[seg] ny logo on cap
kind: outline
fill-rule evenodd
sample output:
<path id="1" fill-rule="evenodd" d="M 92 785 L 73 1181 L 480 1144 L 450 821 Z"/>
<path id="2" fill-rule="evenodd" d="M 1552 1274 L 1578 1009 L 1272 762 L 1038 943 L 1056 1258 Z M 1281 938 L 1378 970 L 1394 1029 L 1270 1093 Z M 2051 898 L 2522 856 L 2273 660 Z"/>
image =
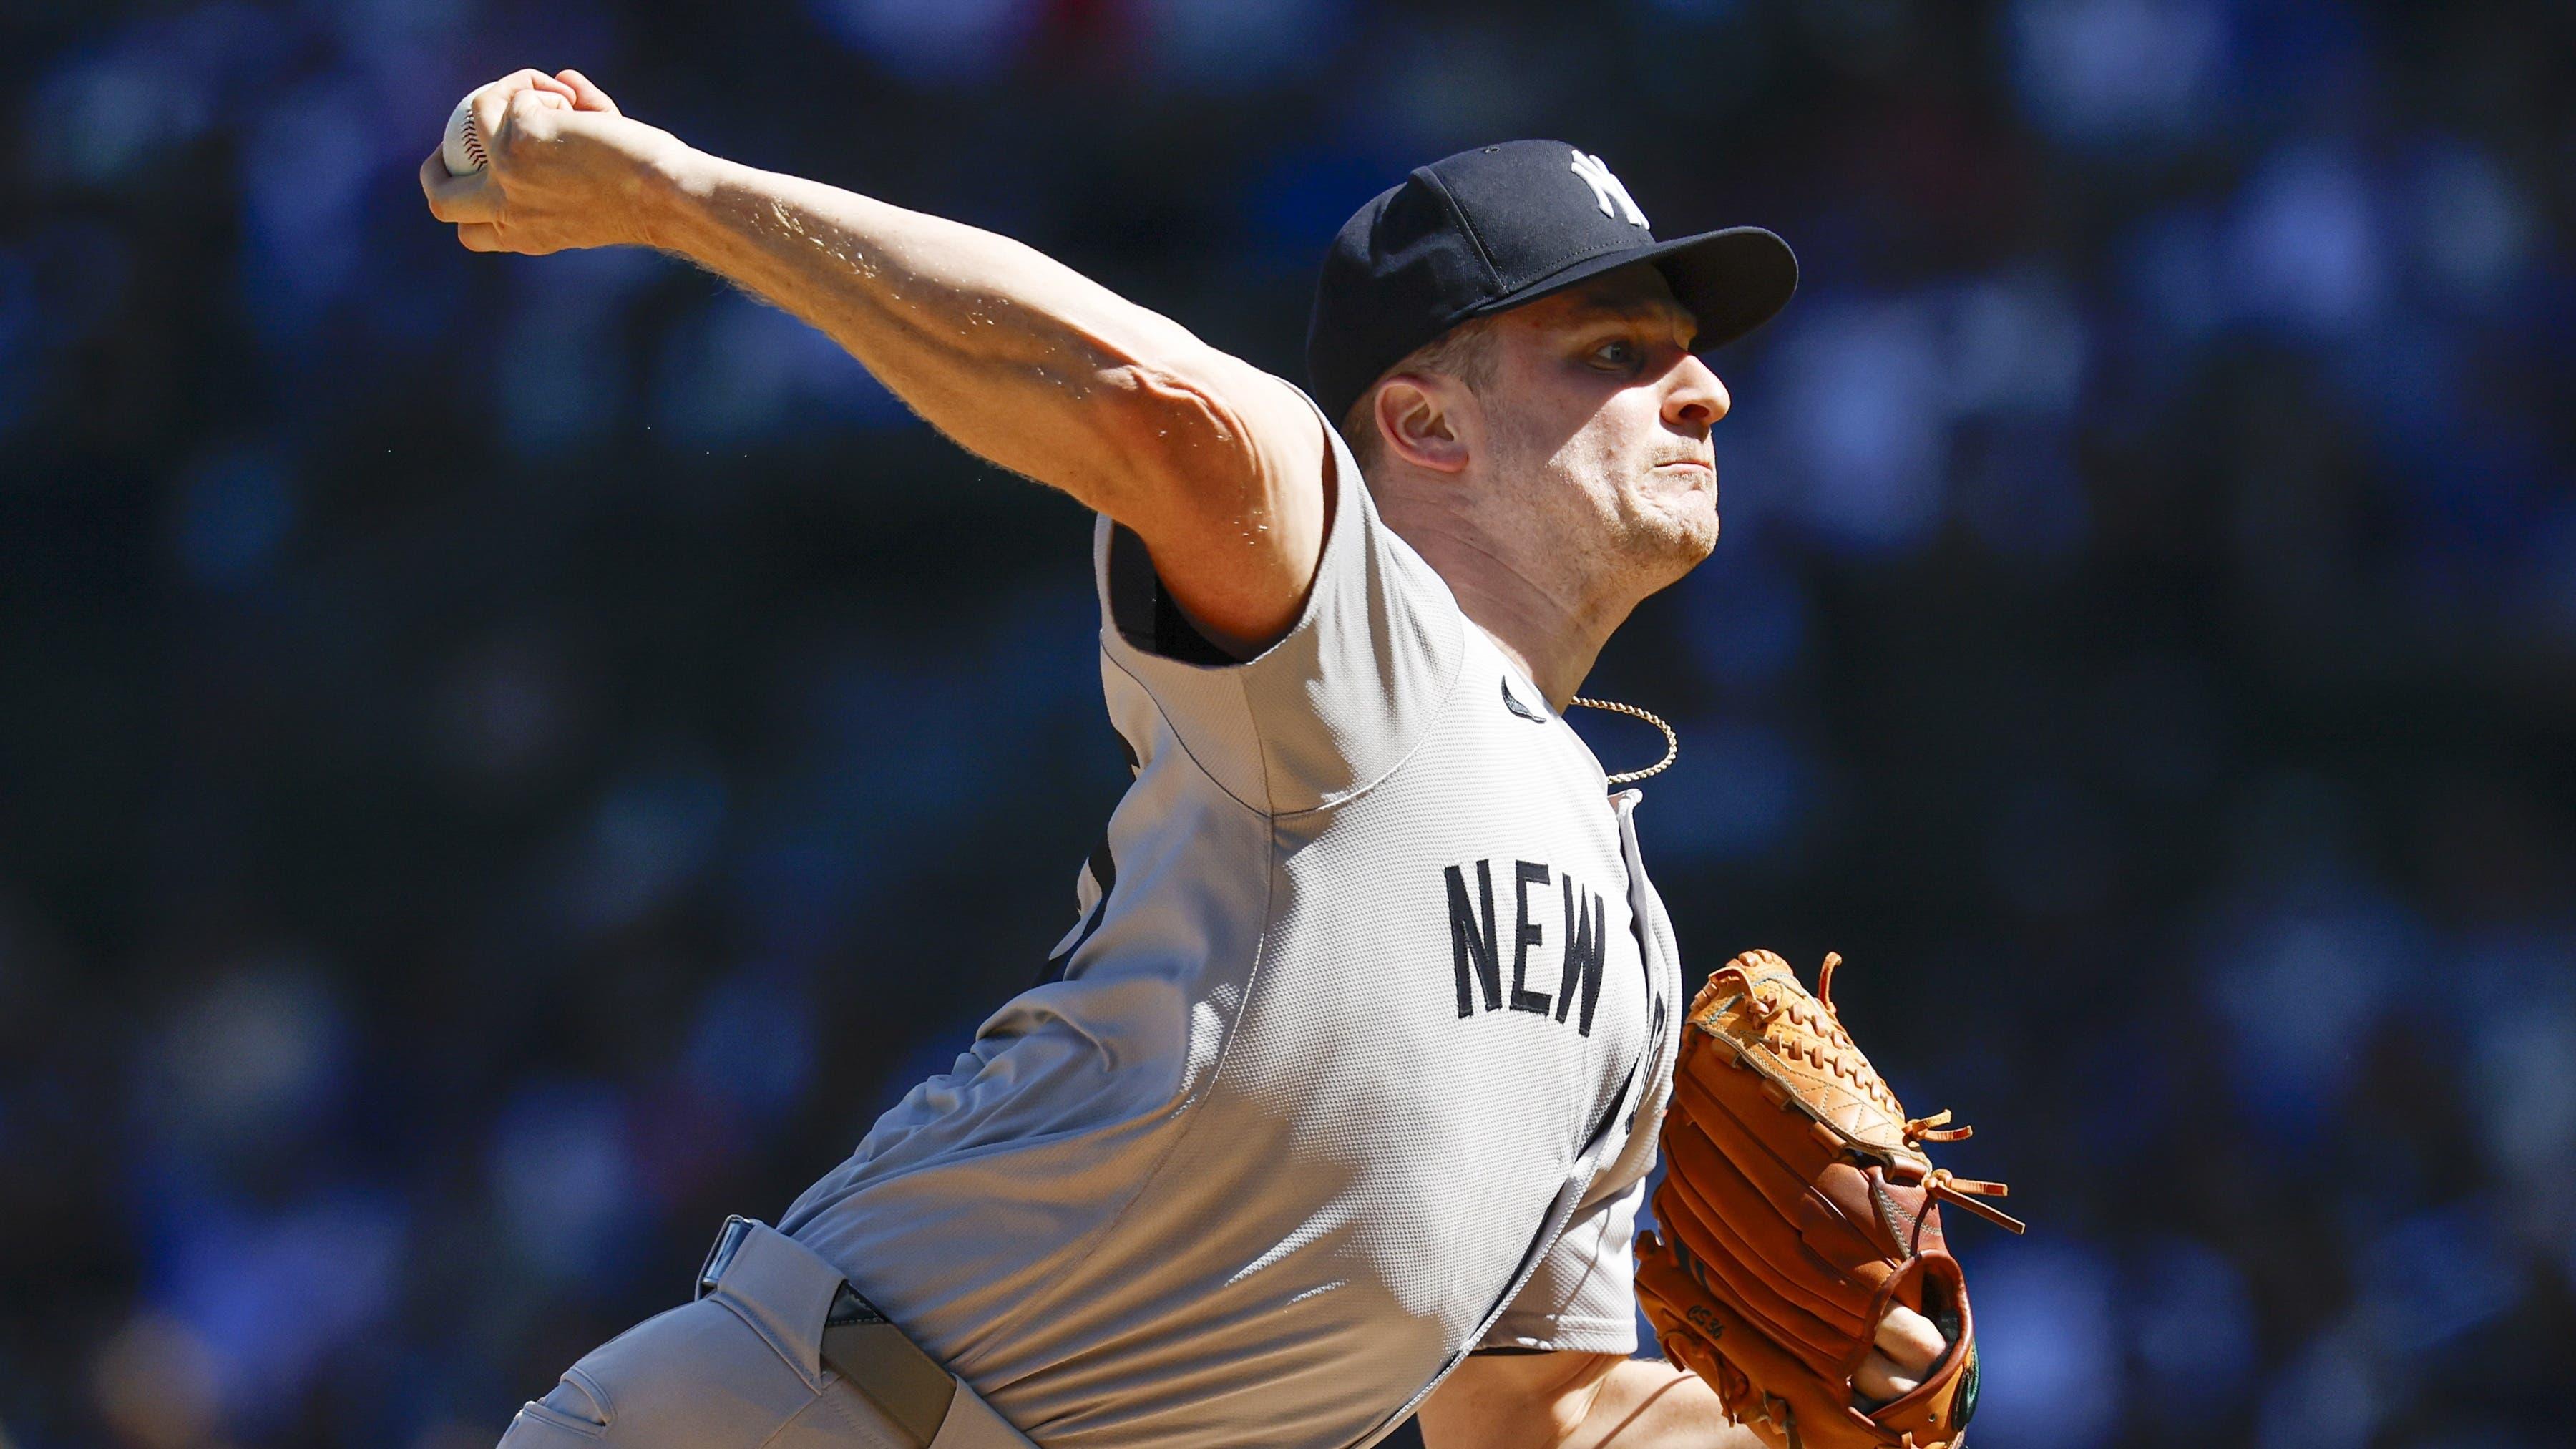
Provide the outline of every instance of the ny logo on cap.
<path id="1" fill-rule="evenodd" d="M 1602 213 L 1615 218 L 1622 215 L 1629 224 L 1642 228 L 1650 224 L 1623 184 L 1599 157 L 1574 150 L 1571 170 L 1591 188 Z"/>

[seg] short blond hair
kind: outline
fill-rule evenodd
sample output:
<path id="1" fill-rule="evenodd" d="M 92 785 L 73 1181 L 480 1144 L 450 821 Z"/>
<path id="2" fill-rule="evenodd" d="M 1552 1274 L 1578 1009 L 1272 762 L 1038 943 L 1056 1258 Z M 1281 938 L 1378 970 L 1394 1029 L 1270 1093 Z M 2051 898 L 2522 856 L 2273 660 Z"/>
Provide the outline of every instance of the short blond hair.
<path id="1" fill-rule="evenodd" d="M 1339 428 L 1365 476 L 1381 462 L 1383 444 L 1374 421 L 1374 405 L 1378 388 L 1387 378 L 1408 373 L 1430 373 L 1453 377 L 1481 396 L 1493 385 L 1498 367 L 1492 344 L 1493 315 L 1465 319 L 1391 366 L 1366 388 L 1343 417 Z"/>

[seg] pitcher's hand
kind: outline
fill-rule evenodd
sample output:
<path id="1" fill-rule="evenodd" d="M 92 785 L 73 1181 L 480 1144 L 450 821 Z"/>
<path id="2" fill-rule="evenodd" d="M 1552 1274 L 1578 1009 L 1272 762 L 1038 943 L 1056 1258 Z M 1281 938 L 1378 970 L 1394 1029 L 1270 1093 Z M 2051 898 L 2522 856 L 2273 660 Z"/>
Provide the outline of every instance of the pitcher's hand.
<path id="1" fill-rule="evenodd" d="M 1928 1318 L 1902 1305 L 1893 1305 L 1881 1319 L 1875 1331 L 1875 1346 L 1854 1375 L 1853 1384 L 1864 1394 L 1883 1403 L 1916 1389 L 1948 1347 L 1945 1338 Z"/>
<path id="2" fill-rule="evenodd" d="M 490 162 L 483 170 L 452 177 L 436 148 L 424 161 L 419 176 L 433 216 L 456 225 L 459 242 L 471 250 L 539 255 L 565 249 L 653 242 L 652 210 L 673 162 L 688 150 L 673 134 L 623 117 L 607 94 L 576 70 L 543 73 L 526 69 L 476 90 L 471 99 L 472 114 Z"/>

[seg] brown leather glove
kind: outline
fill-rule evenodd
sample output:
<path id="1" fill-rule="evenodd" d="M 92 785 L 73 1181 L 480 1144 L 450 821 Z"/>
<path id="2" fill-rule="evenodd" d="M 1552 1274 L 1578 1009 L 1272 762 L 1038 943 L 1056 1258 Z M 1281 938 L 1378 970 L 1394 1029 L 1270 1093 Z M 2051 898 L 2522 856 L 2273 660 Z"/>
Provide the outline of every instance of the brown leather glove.
<path id="1" fill-rule="evenodd" d="M 1842 1028 L 1829 997 L 1838 956 L 1828 955 L 1812 996 L 1781 957 L 1759 949 L 1737 957 L 1714 974 L 1690 1007 L 1661 1138 L 1667 1173 L 1652 1202 L 1662 1232 L 1639 1235 L 1636 1278 L 1640 1301 L 1670 1356 L 1711 1384 L 1729 1415 L 1785 1449 L 1956 1446 L 1977 1401 L 1977 1367 L 1972 1315 L 1960 1268 L 1946 1250 L 1937 1202 L 1951 1202 L 2019 1233 L 2023 1225 L 1978 1199 L 2005 1194 L 2003 1185 L 1959 1180 L 1924 1157 L 1919 1144 L 1964 1139 L 1969 1128 L 1945 1128 L 1949 1113 L 1913 1120 Z M 1861 1397 L 1852 1378 L 1872 1349 L 1879 1320 L 1896 1304 L 1926 1315 L 1950 1345 L 1916 1389 L 1884 1404 Z"/>

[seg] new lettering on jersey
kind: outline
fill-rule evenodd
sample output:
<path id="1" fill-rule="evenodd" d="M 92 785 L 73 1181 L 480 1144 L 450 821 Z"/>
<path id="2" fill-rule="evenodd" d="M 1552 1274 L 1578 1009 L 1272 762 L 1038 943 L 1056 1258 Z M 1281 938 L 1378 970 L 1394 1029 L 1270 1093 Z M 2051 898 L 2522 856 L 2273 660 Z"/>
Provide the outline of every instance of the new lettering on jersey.
<path id="1" fill-rule="evenodd" d="M 1545 926 L 1530 915 L 1529 887 L 1548 885 L 1552 869 L 1543 863 L 1513 862 L 1517 907 L 1508 1009 L 1547 1016 L 1554 1001 L 1553 1020 L 1563 1024 L 1578 995 L 1584 1004 L 1576 1026 L 1580 1035 L 1589 1036 L 1600 993 L 1603 967 L 1606 905 L 1599 893 L 1579 888 L 1572 873 L 1562 873 L 1563 921 L 1554 992 L 1531 989 L 1530 949 L 1546 945 Z M 1492 862 L 1478 859 L 1473 865 L 1477 885 L 1471 898 L 1462 866 L 1449 865 L 1442 872 L 1448 914 L 1457 1014 L 1461 1019 L 1474 1015 L 1479 998 L 1485 1011 L 1502 1011 L 1506 1005 L 1499 955 Z"/>

